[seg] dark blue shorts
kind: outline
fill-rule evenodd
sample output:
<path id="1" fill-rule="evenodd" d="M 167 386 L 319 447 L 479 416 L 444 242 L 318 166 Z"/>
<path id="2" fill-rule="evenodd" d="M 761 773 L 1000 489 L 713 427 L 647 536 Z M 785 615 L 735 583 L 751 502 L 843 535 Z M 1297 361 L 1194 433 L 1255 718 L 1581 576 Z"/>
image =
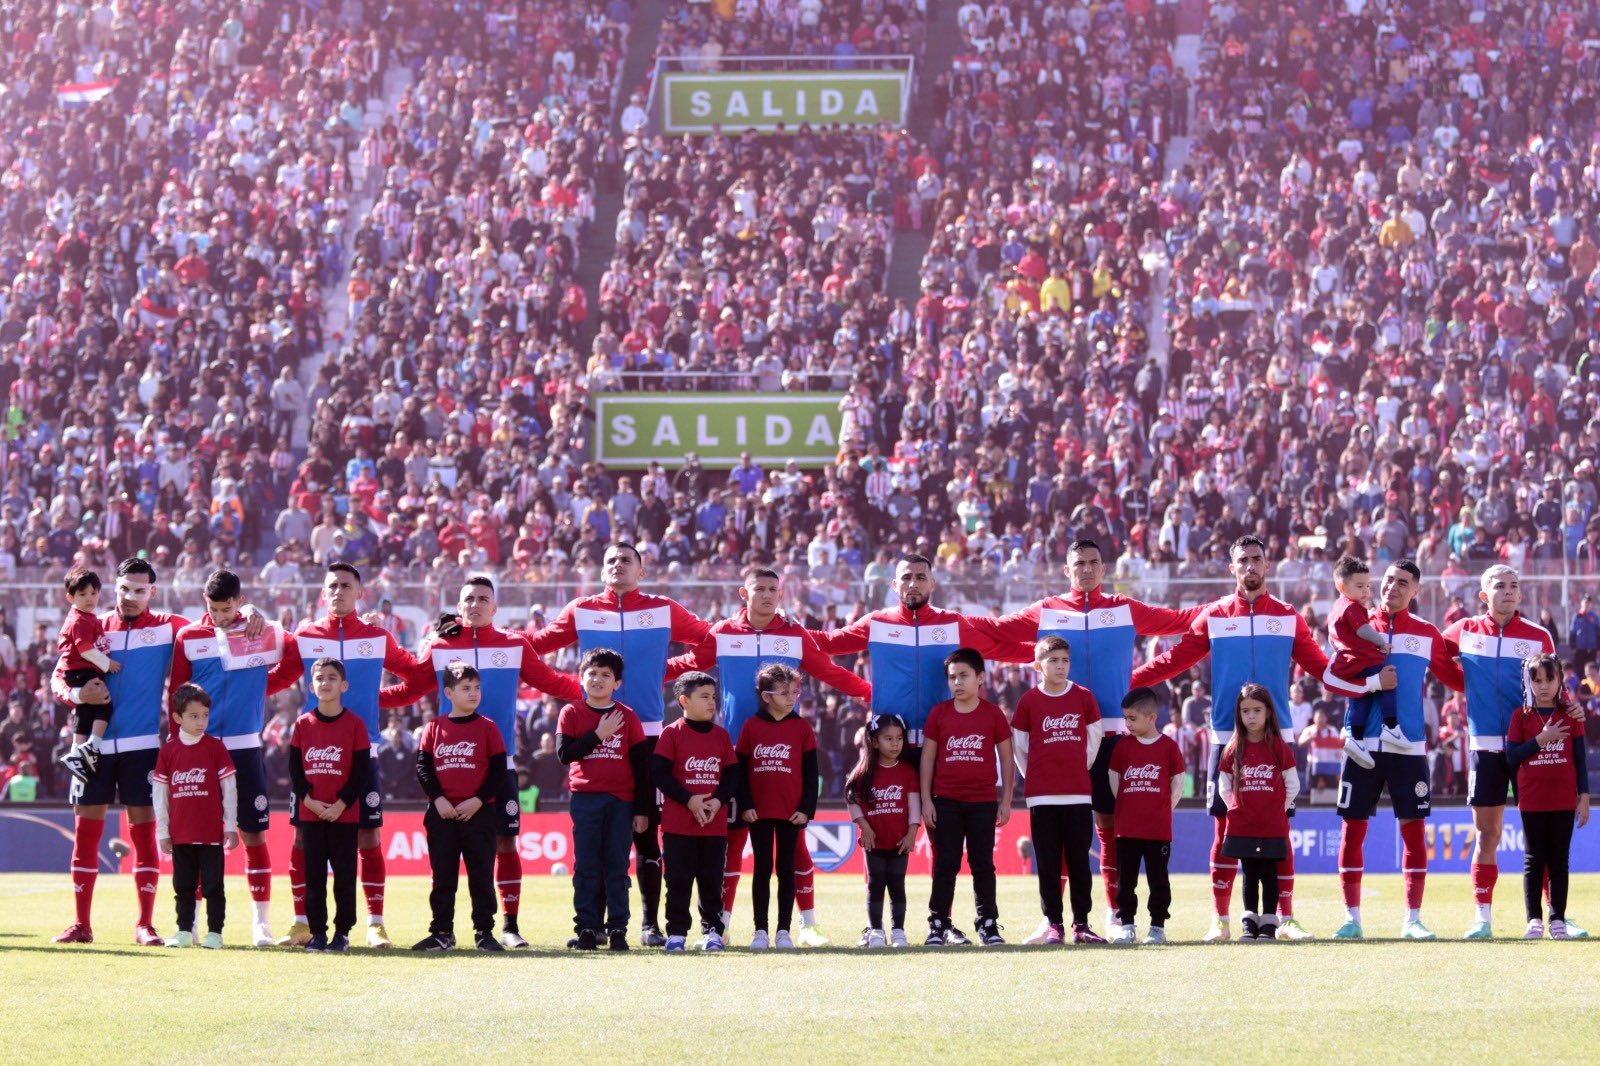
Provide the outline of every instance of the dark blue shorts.
<path id="1" fill-rule="evenodd" d="M 1387 789 L 1396 819 L 1418 819 L 1427 817 L 1431 811 L 1431 786 L 1427 756 L 1379 751 L 1372 753 L 1375 765 L 1370 769 L 1362 767 L 1347 758 L 1343 765 L 1338 795 L 1337 812 L 1341 818 L 1349 820 L 1366 820 L 1376 812 L 1381 795 Z"/>
<path id="2" fill-rule="evenodd" d="M 109 805 L 119 803 L 125 807 L 153 807 L 153 776 L 159 753 L 158 747 L 127 752 L 101 752 L 97 767 L 85 782 L 73 777 L 69 791 L 69 802 L 76 806 Z"/>
<path id="3" fill-rule="evenodd" d="M 1091 807 L 1094 812 L 1102 814 L 1115 814 L 1115 798 L 1110 787 L 1110 769 L 1111 755 L 1116 745 L 1126 734 L 1120 732 L 1104 734 L 1090 770 L 1091 784 Z"/>
<path id="4" fill-rule="evenodd" d="M 267 831 L 269 823 L 269 803 L 264 761 L 261 748 L 229 749 L 236 772 L 238 799 L 237 819 L 239 831 L 243 833 L 261 833 Z"/>
<path id="5" fill-rule="evenodd" d="M 494 819 L 498 836 L 517 837 L 520 833 L 520 803 L 517 771 L 509 766 L 493 801 L 496 807 Z"/>
<path id="6" fill-rule="evenodd" d="M 1475 807 L 1496 807 L 1505 805 L 1514 783 L 1505 752 L 1471 750 L 1469 754 L 1468 804 Z"/>

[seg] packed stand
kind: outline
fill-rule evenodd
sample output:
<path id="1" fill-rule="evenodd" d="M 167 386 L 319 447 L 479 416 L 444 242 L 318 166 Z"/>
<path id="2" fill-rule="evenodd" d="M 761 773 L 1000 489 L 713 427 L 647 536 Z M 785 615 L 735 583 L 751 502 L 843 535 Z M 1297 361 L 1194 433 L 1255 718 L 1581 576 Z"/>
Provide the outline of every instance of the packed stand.
<path id="1" fill-rule="evenodd" d="M 927 42 L 927 19 L 921 4 L 899 0 L 867 0 L 860 2 L 834 0 L 670 0 L 656 55 L 681 60 L 682 69 L 710 72 L 722 69 L 724 57 L 801 57 L 830 58 L 832 69 L 850 69 L 866 65 L 873 56 L 921 55 Z"/>

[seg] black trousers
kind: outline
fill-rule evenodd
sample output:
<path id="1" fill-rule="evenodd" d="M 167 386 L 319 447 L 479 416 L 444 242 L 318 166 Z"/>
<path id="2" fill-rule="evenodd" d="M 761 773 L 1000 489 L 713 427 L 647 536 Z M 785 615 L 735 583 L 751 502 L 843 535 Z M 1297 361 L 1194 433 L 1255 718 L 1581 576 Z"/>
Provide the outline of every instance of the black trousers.
<path id="1" fill-rule="evenodd" d="M 1056 804 L 1028 808 L 1042 911 L 1047 920 L 1058 925 L 1063 925 L 1063 899 L 1061 876 L 1064 865 L 1069 883 L 1074 924 L 1087 924 L 1092 906 L 1092 877 L 1089 864 L 1089 851 L 1094 829 L 1092 809 L 1089 804 Z"/>
<path id="2" fill-rule="evenodd" d="M 1243 893 L 1244 908 L 1246 912 L 1264 916 L 1276 916 L 1279 897 L 1279 860 L 1263 858 L 1241 858 L 1240 863 L 1244 878 Z"/>
<path id="3" fill-rule="evenodd" d="M 333 872 L 333 888 L 335 903 L 334 934 L 347 935 L 356 921 L 358 823 L 354 822 L 329 822 L 318 819 L 305 819 L 299 825 L 305 864 L 305 905 L 307 921 L 312 934 L 326 936 L 328 932 L 327 876 L 330 865 Z"/>
<path id="4" fill-rule="evenodd" d="M 882 931 L 885 927 L 882 920 L 884 896 L 887 891 L 891 906 L 891 929 L 903 929 L 906 915 L 906 898 L 905 885 L 909 856 L 896 848 L 868 850 L 866 858 L 869 927 Z"/>
<path id="5" fill-rule="evenodd" d="M 759 819 L 749 826 L 754 869 L 751 890 L 755 926 L 756 930 L 768 930 L 769 902 L 772 876 L 776 870 L 778 886 L 778 930 L 789 930 L 792 917 L 795 895 L 795 851 L 801 827 L 785 820 L 773 819 Z"/>
<path id="6" fill-rule="evenodd" d="M 497 906 L 494 881 L 494 868 L 497 840 L 493 808 L 484 805 L 467 821 L 446 820 L 431 804 L 425 813 L 424 825 L 429 851 L 432 885 L 429 899 L 432 916 L 429 933 L 453 935 L 456 900 L 462 863 L 466 865 L 473 929 L 480 933 L 492 932 Z"/>
<path id="7" fill-rule="evenodd" d="M 222 845 L 174 844 L 172 852 L 173 875 L 172 881 L 176 899 L 176 913 L 178 928 L 187 931 L 194 927 L 196 915 L 196 887 L 200 888 L 205 898 L 208 931 L 220 934 L 223 929 L 226 905 L 224 887 L 224 851 Z"/>
<path id="8" fill-rule="evenodd" d="M 998 918 L 994 856 L 998 802 L 967 802 L 934 796 L 935 824 L 929 836 L 933 851 L 933 877 L 929 903 L 930 918 L 949 920 L 964 848 L 971 873 L 978 921 Z"/>
<path id="9" fill-rule="evenodd" d="M 663 878 L 662 864 L 661 819 L 659 804 L 652 804 L 649 816 L 649 824 L 645 832 L 632 834 L 637 864 L 635 870 L 643 911 L 643 924 L 652 927 L 659 927 Z M 645 757 L 646 764 L 651 766 L 658 737 L 646 736 L 643 742 L 647 750 Z"/>
<path id="10" fill-rule="evenodd" d="M 1161 927 L 1169 916 L 1172 897 L 1168 869 L 1171 846 L 1170 841 L 1117 837 L 1118 909 L 1120 921 L 1125 925 L 1133 925 L 1137 912 L 1137 880 L 1142 861 L 1149 888 L 1148 908 L 1152 926 Z"/>
<path id="11" fill-rule="evenodd" d="M 1543 882 L 1547 874 L 1549 882 L 1549 919 L 1564 921 L 1568 892 L 1569 852 L 1575 821 L 1575 811 L 1524 811 L 1521 816 L 1526 842 L 1524 873 L 1524 894 L 1528 920 L 1542 919 Z"/>
<path id="12" fill-rule="evenodd" d="M 687 936 L 691 926 L 690 893 L 697 893 L 701 932 L 715 930 L 720 934 L 724 929 L 721 917 L 721 892 L 727 845 L 726 835 L 712 836 L 666 833 L 663 837 L 665 866 L 666 904 L 666 932 L 668 936 Z"/>

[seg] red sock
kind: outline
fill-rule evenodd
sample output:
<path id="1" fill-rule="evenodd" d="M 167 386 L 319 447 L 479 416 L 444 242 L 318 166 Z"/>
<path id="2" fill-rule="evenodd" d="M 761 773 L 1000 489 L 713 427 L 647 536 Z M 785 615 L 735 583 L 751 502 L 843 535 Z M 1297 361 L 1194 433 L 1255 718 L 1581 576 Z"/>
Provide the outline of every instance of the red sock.
<path id="1" fill-rule="evenodd" d="M 1104 826 L 1097 824 L 1096 829 L 1101 851 L 1100 858 L 1101 875 L 1107 904 L 1114 912 L 1117 908 L 1118 878 L 1114 821 Z"/>
<path id="2" fill-rule="evenodd" d="M 1286 858 L 1279 863 L 1278 869 L 1279 891 L 1278 913 L 1283 920 L 1293 917 L 1293 895 L 1295 879 L 1294 853 L 1292 847 L 1286 851 Z"/>
<path id="3" fill-rule="evenodd" d="M 293 909 L 296 920 L 302 919 L 305 914 L 306 870 L 304 851 L 301 847 L 293 846 L 290 853 L 289 874 Z"/>
<path id="4" fill-rule="evenodd" d="M 1492 905 L 1494 890 L 1498 877 L 1499 868 L 1497 864 L 1475 863 L 1471 864 L 1471 876 L 1474 893 L 1475 903 L 1483 906 Z"/>
<path id="5" fill-rule="evenodd" d="M 360 849 L 360 876 L 369 918 L 381 922 L 383 917 L 384 905 L 384 892 L 386 881 L 386 866 L 381 845 Z"/>
<path id="6" fill-rule="evenodd" d="M 798 911 L 805 912 L 815 910 L 815 890 L 814 883 L 815 869 L 814 862 L 808 848 L 805 831 L 803 826 L 798 834 L 795 855 L 795 906 Z"/>
<path id="7" fill-rule="evenodd" d="M 99 862 L 98 853 L 104 829 L 104 820 L 87 818 L 80 816 L 75 819 L 74 840 L 70 862 L 70 870 L 75 896 L 76 921 L 88 929 L 91 924 L 92 900 L 97 879 Z"/>
<path id="8" fill-rule="evenodd" d="M 269 902 L 271 897 L 271 881 L 272 873 L 269 847 L 265 843 L 258 845 L 245 845 L 247 882 L 252 900 L 259 903 Z"/>
<path id="9" fill-rule="evenodd" d="M 1225 818 L 1216 818 L 1214 838 L 1210 854 L 1210 863 L 1215 915 L 1220 918 L 1228 917 L 1231 907 L 1231 897 L 1238 870 L 1238 862 L 1223 855 L 1222 845 L 1225 834 Z"/>
<path id="10" fill-rule="evenodd" d="M 138 894 L 139 914 L 139 925 L 152 926 L 159 874 L 159 853 L 156 842 L 155 823 L 151 822 L 128 825 L 128 834 L 134 850 L 134 880 Z"/>
<path id="11" fill-rule="evenodd" d="M 1361 902 L 1361 886 L 1364 867 L 1364 843 L 1368 827 L 1366 820 L 1347 820 L 1343 823 L 1338 852 L 1338 864 L 1345 905 L 1351 908 L 1359 907 Z"/>
<path id="12" fill-rule="evenodd" d="M 1427 859 L 1424 823 L 1420 820 L 1412 820 L 1401 824 L 1402 854 L 1401 862 L 1406 898 L 1406 908 L 1415 910 L 1420 908 L 1426 879 Z"/>
<path id="13" fill-rule="evenodd" d="M 743 852 L 748 840 L 748 828 L 742 823 L 728 833 L 727 852 L 723 881 L 722 904 L 723 912 L 731 914 L 735 906 L 742 869 Z"/>
<path id="14" fill-rule="evenodd" d="M 523 869 L 519 852 L 514 850 L 502 851 L 496 853 L 496 881 L 506 922 L 515 924 L 519 911 L 520 893 L 523 877 Z"/>

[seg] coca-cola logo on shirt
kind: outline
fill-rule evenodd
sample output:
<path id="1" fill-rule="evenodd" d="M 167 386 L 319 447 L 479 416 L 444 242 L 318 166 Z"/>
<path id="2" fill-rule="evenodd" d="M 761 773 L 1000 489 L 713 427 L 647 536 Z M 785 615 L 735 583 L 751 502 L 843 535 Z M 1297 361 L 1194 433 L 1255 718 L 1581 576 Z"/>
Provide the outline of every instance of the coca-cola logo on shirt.
<path id="1" fill-rule="evenodd" d="M 1270 787 L 1271 783 L 1277 772 L 1276 767 L 1264 764 L 1245 765 L 1242 770 L 1242 780 L 1246 787 Z"/>
<path id="2" fill-rule="evenodd" d="M 946 738 L 945 747 L 946 752 L 971 751 L 982 751 L 984 736 L 977 734 L 959 736 L 950 736 Z"/>
<path id="3" fill-rule="evenodd" d="M 721 769 L 721 759 L 717 756 L 706 756 L 704 757 L 690 757 L 685 759 L 683 764 L 685 772 L 694 773 L 704 773 L 719 774 Z"/>
<path id="4" fill-rule="evenodd" d="M 905 790 L 902 785 L 896 784 L 873 788 L 872 792 L 875 801 L 879 803 L 898 803 L 904 799 Z"/>
<path id="5" fill-rule="evenodd" d="M 789 760 L 792 756 L 793 745 L 786 742 L 777 742 L 766 744 L 758 744 L 753 748 L 753 757 L 758 760 Z"/>
<path id="6" fill-rule="evenodd" d="M 315 761 L 319 762 L 328 761 L 338 761 L 342 758 L 343 750 L 341 745 L 327 745 L 322 747 L 314 747 L 306 749 L 303 757 L 305 761 Z"/>
<path id="7" fill-rule="evenodd" d="M 476 741 L 466 740 L 454 743 L 438 745 L 435 749 L 434 753 L 436 759 L 449 758 L 473 758 L 476 748 Z"/>
<path id="8" fill-rule="evenodd" d="M 1137 783 L 1146 784 L 1153 784 L 1159 781 L 1161 774 L 1161 766 L 1154 764 L 1130 766 L 1121 777 L 1125 784 Z"/>
<path id="9" fill-rule="evenodd" d="M 206 783 L 206 769 L 201 767 L 178 771 L 171 774 L 170 783 L 174 786 L 198 786 Z"/>
<path id="10" fill-rule="evenodd" d="M 1065 713 L 1058 716 L 1047 716 L 1043 718 L 1042 725 L 1046 732 L 1075 732 L 1079 729 L 1081 721 L 1081 715 L 1076 713 Z"/>

